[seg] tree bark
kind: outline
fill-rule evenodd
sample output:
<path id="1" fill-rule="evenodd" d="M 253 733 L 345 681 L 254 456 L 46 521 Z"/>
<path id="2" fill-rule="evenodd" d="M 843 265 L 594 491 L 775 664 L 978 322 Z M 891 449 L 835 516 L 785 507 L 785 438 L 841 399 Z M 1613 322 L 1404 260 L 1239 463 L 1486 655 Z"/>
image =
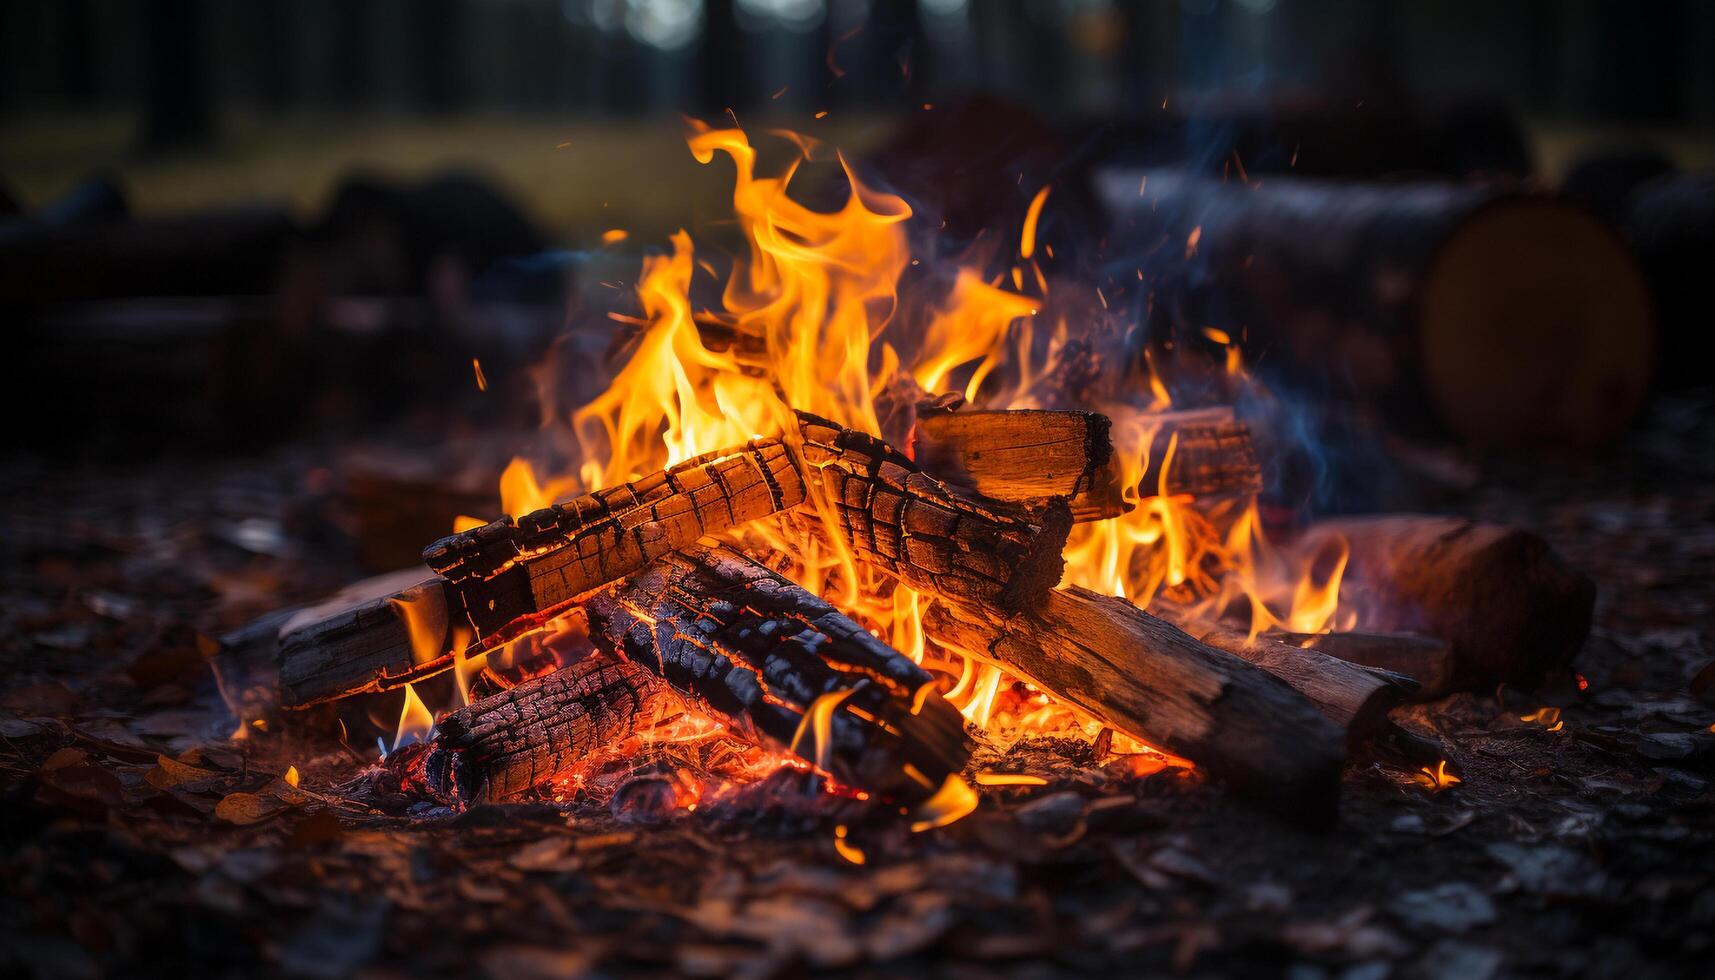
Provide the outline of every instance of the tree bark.
<path id="1" fill-rule="evenodd" d="M 1230 783 L 1241 795 L 1290 820 L 1324 826 L 1335 817 L 1345 745 L 1344 732 L 1283 682 L 1236 657 L 1195 640 L 1125 600 L 1073 587 L 1051 591 L 1038 607 L 1001 621 L 941 603 L 932 604 L 923 621 L 928 635 L 937 642 L 1001 666 L 1117 730 L 1187 758 Z"/>
<path id="2" fill-rule="evenodd" d="M 933 691 L 931 676 L 823 600 L 730 548 L 698 545 L 661 558 L 620 585 L 593 595 L 584 605 L 596 646 L 657 673 L 675 689 L 731 723 L 734 732 L 788 748 L 823 767 L 842 782 L 909 803 L 929 797 L 962 768 L 971 751 L 959 712 Z"/>
<path id="3" fill-rule="evenodd" d="M 635 482 L 581 496 L 513 520 L 509 518 L 439 540 L 423 552 L 428 565 L 447 579 L 462 621 L 475 630 L 476 650 L 487 649 L 540 625 L 560 612 L 578 596 L 637 571 L 656 558 L 716 533 L 797 505 L 805 497 L 801 474 L 785 446 L 777 439 L 759 439 L 743 447 L 706 454 Z"/>
<path id="4" fill-rule="evenodd" d="M 441 719 L 423 766 L 423 779 L 435 797 L 468 804 L 509 799 L 545 783 L 598 750 L 650 726 L 674 700 L 660 679 L 637 665 L 596 658 L 537 678 L 457 710 Z"/>
<path id="5" fill-rule="evenodd" d="M 1064 500 L 1052 497 L 1039 509 L 971 497 L 924 473 L 913 461 L 878 439 L 806 413 L 799 413 L 805 477 L 820 487 L 840 524 L 840 530 L 856 555 L 924 593 L 1010 612 L 1033 606 L 1058 583 L 1065 565 L 1062 553 L 1072 518 Z"/>

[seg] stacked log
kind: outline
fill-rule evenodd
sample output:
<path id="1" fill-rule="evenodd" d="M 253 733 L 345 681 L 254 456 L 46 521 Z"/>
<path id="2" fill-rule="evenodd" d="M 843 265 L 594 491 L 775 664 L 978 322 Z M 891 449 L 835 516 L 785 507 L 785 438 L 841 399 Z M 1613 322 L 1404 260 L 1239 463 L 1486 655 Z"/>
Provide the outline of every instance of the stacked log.
<path id="1" fill-rule="evenodd" d="M 1266 351 L 1271 367 L 1307 389 L 1339 391 L 1385 412 L 1401 427 L 1420 435 L 1455 434 L 1472 443 L 1500 448 L 1587 447 L 1607 442 L 1629 427 L 1648 391 L 1655 324 L 1643 279 L 1617 237 L 1592 216 L 1561 201 L 1477 186 L 1433 183 L 1337 184 L 1270 175 L 1258 182 L 1220 182 L 1168 171 L 1111 171 L 1098 176 L 1098 190 L 1112 217 L 1114 248 L 1136 252 L 1142 273 L 1154 276 L 1157 309 L 1183 337 L 1195 337 L 1206 324 L 1246 328 L 1250 348 Z"/>

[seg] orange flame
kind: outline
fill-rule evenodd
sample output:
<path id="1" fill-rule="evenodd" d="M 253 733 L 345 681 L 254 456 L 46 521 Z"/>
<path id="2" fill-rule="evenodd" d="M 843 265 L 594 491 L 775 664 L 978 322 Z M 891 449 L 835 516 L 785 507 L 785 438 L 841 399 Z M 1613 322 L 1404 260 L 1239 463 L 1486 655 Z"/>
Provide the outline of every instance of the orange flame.
<path id="1" fill-rule="evenodd" d="M 405 696 L 391 751 L 396 751 L 403 746 L 427 740 L 433 732 L 434 719 L 412 685 L 408 683 L 405 687 Z"/>

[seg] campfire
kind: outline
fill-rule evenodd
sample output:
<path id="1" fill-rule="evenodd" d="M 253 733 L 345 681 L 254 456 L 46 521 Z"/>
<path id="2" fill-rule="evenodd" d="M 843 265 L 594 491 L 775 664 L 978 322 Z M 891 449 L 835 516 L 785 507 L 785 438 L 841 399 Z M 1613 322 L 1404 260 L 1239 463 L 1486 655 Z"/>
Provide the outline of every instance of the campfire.
<path id="1" fill-rule="evenodd" d="M 1102 310 L 1147 299 L 1141 270 L 1131 297 L 1049 281 L 1036 234 L 1055 202 L 1050 187 L 1036 193 L 1015 241 L 948 261 L 913 247 L 907 203 L 844 172 L 844 204 L 830 211 L 799 204 L 790 185 L 801 164 L 831 156 L 818 143 L 789 135 L 795 161 L 766 177 L 746 133 L 692 125 L 690 151 L 705 165 L 722 156 L 737 168 L 731 203 L 744 246 L 732 260 L 678 233 L 666 253 L 644 258 L 632 306 L 608 312 L 629 329 L 607 389 L 552 423 L 576 445 L 576 464 L 550 474 L 518 458 L 501 480 L 505 518 L 468 519 L 423 552 L 426 568 L 361 583 L 321 604 L 275 615 L 257 627 L 277 649 L 280 706 L 295 710 L 402 688 L 398 731 L 341 790 L 353 798 L 451 807 L 524 798 L 689 810 L 786 769 L 816 792 L 893 806 L 912 831 L 950 824 L 978 808 L 980 788 L 1042 781 L 984 763 L 1023 739 L 1075 739 L 1132 774 L 1211 780 L 1284 819 L 1321 827 L 1332 821 L 1348 756 L 1385 751 L 1406 760 L 1437 788 L 1459 780 L 1442 747 L 1388 719 L 1401 702 L 1562 672 L 1589 629 L 1594 587 L 1530 533 L 1457 519 L 1403 515 L 1310 524 L 1270 537 L 1263 493 L 1284 439 L 1277 402 L 1248 373 L 1241 339 L 1211 326 L 1160 363 L 1131 340 L 1127 317 Z M 864 860 L 842 827 L 835 846 L 850 861 Z"/>

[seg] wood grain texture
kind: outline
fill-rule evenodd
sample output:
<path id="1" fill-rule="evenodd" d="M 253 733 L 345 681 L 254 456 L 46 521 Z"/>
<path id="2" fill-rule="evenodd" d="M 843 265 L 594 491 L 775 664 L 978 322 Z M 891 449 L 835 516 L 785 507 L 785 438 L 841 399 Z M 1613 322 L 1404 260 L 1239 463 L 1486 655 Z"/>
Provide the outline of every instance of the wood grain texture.
<path id="1" fill-rule="evenodd" d="M 1239 658 L 1200 642 L 1125 600 L 1075 587 L 1053 590 L 1038 607 L 1003 620 L 937 602 L 924 617 L 925 630 L 933 641 L 999 665 L 1121 732 L 1187 758 L 1230 783 L 1237 792 L 1284 817 L 1311 825 L 1325 825 L 1334 818 L 1345 751 L 1345 733 L 1287 684 Z"/>
<path id="2" fill-rule="evenodd" d="M 1064 499 L 1052 498 L 1040 509 L 982 499 L 961 492 L 925 473 L 911 460 L 881 440 L 805 413 L 799 413 L 802 444 L 800 451 L 807 479 L 817 482 L 840 523 L 840 529 L 858 557 L 925 593 L 1011 612 L 1033 605 L 1058 583 L 1064 567 L 1063 550 L 1072 520 Z"/>
<path id="3" fill-rule="evenodd" d="M 800 504 L 804 496 L 802 477 L 787 448 L 777 439 L 758 439 L 742 447 L 707 454 L 628 484 L 583 495 L 513 520 L 506 518 L 435 542 L 423 554 L 428 565 L 448 580 L 462 620 L 476 632 L 476 650 L 488 649 L 537 625 L 580 595 L 639 570 L 654 559 L 704 537 Z"/>
<path id="4" fill-rule="evenodd" d="M 1248 630 L 1162 613 L 1170 621 L 1197 640 L 1234 655 L 1278 678 L 1308 699 L 1327 718 L 1345 731 L 1349 745 L 1357 745 L 1382 729 L 1388 711 L 1399 704 L 1418 687 L 1410 678 L 1350 663 L 1313 649 L 1306 649 L 1267 634 L 1251 638 Z"/>
<path id="5" fill-rule="evenodd" d="M 1279 639 L 1294 646 L 1305 647 L 1347 662 L 1388 671 L 1408 677 L 1416 682 L 1417 690 L 1408 700 L 1420 701 L 1436 699 L 1450 692 L 1454 666 L 1452 646 L 1443 639 L 1416 633 L 1352 631 L 1340 633 L 1313 634 L 1287 633 L 1279 634 Z"/>
<path id="6" fill-rule="evenodd" d="M 812 761 L 824 752 L 828 770 L 844 783 L 904 801 L 924 799 L 964 765 L 971 750 L 959 712 L 938 695 L 924 689 L 933 679 L 920 667 L 818 597 L 731 548 L 696 545 L 658 560 L 617 586 L 596 593 L 583 603 L 597 647 L 651 670 L 680 692 L 728 721 L 735 733 L 791 748 L 806 712 L 822 698 L 842 697 L 832 710 L 830 744 L 819 747 L 812 735 L 797 738 L 796 753 Z"/>
<path id="7" fill-rule="evenodd" d="M 1108 506 L 1073 507 L 1074 520 L 1096 520 L 1123 514 L 1129 507 L 1116 496 L 1091 496 L 1113 455 L 1109 418 L 1096 412 L 1028 410 L 959 410 L 918 415 L 910 448 L 913 460 L 926 472 L 946 482 L 998 500 L 1044 505 L 1049 497 L 1080 498 Z"/>
<path id="8" fill-rule="evenodd" d="M 439 652 L 446 634 L 448 599 L 443 580 L 420 569 L 409 569 L 357 583 L 325 601 L 296 612 L 279 629 L 278 661 L 282 707 L 296 708 L 351 695 L 389 690 L 433 675 L 451 667 L 451 657 Z M 411 605 L 432 637 L 436 650 L 428 656 L 414 656 L 411 632 L 399 610 L 400 603 Z"/>

